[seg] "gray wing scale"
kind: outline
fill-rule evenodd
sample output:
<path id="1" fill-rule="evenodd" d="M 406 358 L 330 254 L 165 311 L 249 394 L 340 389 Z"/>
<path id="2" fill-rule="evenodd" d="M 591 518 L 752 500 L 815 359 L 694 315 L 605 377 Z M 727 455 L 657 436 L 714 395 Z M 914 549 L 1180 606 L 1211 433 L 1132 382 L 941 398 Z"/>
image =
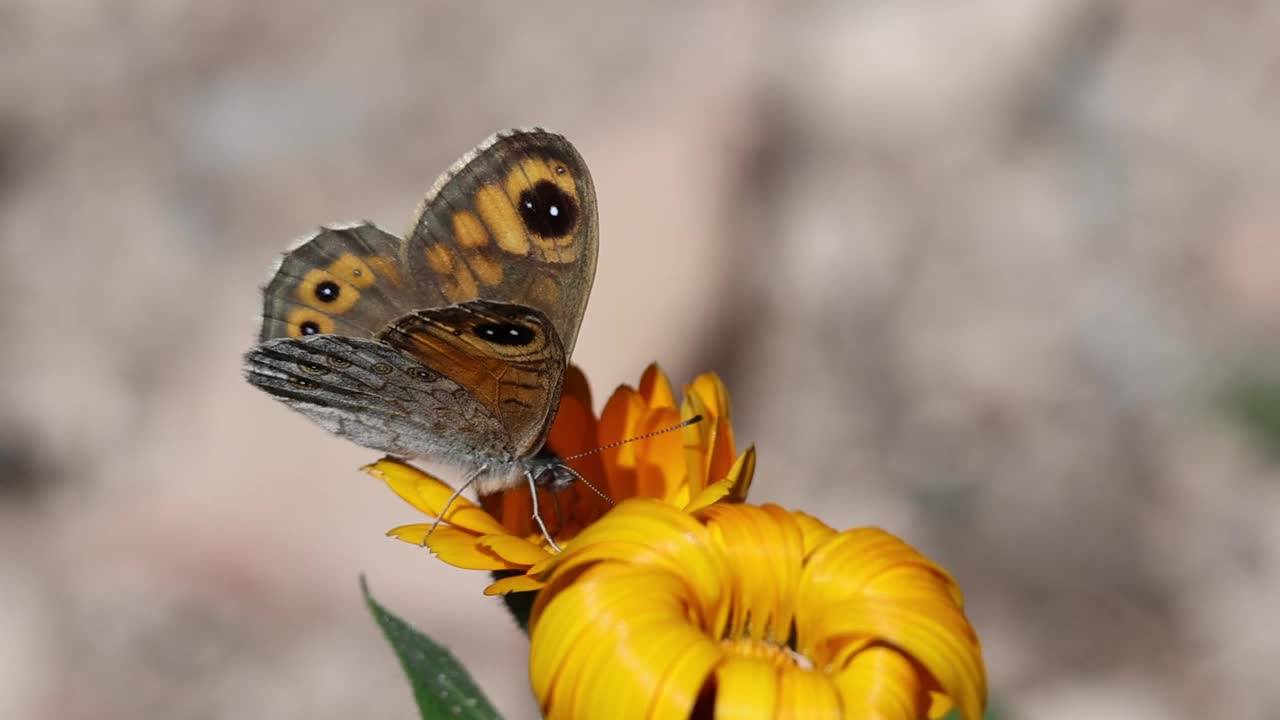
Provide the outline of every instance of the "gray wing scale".
<path id="1" fill-rule="evenodd" d="M 439 373 L 421 365 L 387 345 L 374 340 L 333 335 L 316 335 L 298 339 L 278 338 L 257 344 L 245 355 L 245 379 L 328 430 L 365 447 L 405 457 L 427 456 L 440 461 L 472 467 L 510 460 L 513 451 L 506 446 L 504 429 L 496 418 L 461 386 Z"/>

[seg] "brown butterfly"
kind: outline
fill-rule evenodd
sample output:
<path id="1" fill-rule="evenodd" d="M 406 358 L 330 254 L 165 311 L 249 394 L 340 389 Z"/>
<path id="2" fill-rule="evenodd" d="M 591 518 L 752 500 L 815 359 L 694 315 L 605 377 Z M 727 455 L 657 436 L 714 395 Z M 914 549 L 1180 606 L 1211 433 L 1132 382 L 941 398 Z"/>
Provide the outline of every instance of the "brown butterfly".
<path id="1" fill-rule="evenodd" d="M 421 457 L 462 466 L 479 493 L 492 493 L 527 482 L 560 486 L 573 478 L 566 466 L 538 457 L 558 408 L 563 376 L 578 333 L 595 273 L 598 244 L 596 197 L 588 169 L 577 151 L 560 135 L 538 128 L 499 132 L 462 157 L 430 188 L 403 240 L 368 223 L 324 228 L 286 253 L 267 284 L 259 341 L 245 356 L 247 380 L 334 433 L 366 447 L 405 457 Z"/>

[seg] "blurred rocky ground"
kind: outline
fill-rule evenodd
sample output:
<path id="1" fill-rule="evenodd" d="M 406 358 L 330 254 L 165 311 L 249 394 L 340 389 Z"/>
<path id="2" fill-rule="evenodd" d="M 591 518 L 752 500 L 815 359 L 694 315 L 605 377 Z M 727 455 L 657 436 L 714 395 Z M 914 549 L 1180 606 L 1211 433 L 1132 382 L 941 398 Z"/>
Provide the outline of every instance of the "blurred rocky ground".
<path id="1" fill-rule="evenodd" d="M 597 283 L 575 356 L 602 396 L 658 359 L 679 383 L 717 369 L 733 391 L 739 437 L 758 443 L 761 461 L 752 498 L 810 510 L 834 525 L 881 524 L 939 559 L 959 577 L 985 644 L 994 697 L 1007 718 L 1280 718 L 1280 469 L 1240 418 L 1274 418 L 1243 381 L 1280 372 L 1280 152 L 1280 6 L 1262 2 L 1012 0 L 604 5 L 376 2 L 337 10 L 300 2 L 8 2 L 0 17 L 0 329 L 0 718 L 412 717 L 411 694 L 356 591 L 361 572 L 381 599 L 459 653 L 509 717 L 532 717 L 522 641 L 497 603 L 478 601 L 483 582 L 382 535 L 415 514 L 357 469 L 371 454 L 328 436 L 242 383 L 237 363 L 253 337 L 258 285 L 276 254 L 321 223 L 367 218 L 399 231 L 435 174 L 494 129 L 539 123 L 566 132 L 589 160 L 600 196 L 602 243 Z"/>

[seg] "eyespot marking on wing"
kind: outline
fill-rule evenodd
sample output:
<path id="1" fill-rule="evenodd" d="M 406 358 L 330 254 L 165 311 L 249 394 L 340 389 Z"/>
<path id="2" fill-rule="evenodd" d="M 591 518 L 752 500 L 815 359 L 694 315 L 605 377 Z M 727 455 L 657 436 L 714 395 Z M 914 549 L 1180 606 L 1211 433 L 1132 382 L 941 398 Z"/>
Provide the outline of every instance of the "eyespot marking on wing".
<path id="1" fill-rule="evenodd" d="M 516 347 L 525 346 L 533 343 L 537 337 L 536 330 L 526 325 L 515 323 L 493 322 L 487 322 L 474 325 L 471 331 L 475 336 L 492 344 Z"/>
<path id="2" fill-rule="evenodd" d="M 309 307 L 300 306 L 292 309 L 286 318 L 287 332 L 290 337 L 298 338 L 310 335 L 332 333 L 335 326 L 333 319 Z"/>

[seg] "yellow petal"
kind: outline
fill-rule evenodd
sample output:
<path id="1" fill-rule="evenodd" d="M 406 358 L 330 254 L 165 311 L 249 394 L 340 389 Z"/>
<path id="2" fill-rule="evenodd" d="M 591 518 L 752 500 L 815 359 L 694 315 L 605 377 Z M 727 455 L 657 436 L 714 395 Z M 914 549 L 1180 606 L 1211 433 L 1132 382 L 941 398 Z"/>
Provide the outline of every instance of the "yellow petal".
<path id="1" fill-rule="evenodd" d="M 784 509 L 771 505 L 760 507 L 737 504 L 718 504 L 706 509 L 701 515 L 707 518 L 707 526 L 723 548 L 734 582 L 733 612 L 726 633 L 728 637 L 747 637 L 784 644 L 790 636 L 796 591 L 803 567 L 803 540 L 799 527 Z"/>
<path id="2" fill-rule="evenodd" d="M 807 558 L 814 549 L 835 535 L 837 531 L 819 520 L 803 512 L 795 511 L 793 515 L 802 532 L 804 540 L 804 552 Z"/>
<path id="3" fill-rule="evenodd" d="M 916 669 L 907 658 L 892 649 L 883 647 L 870 647 L 856 656 L 846 667 L 834 674 L 832 679 L 841 698 L 847 718 L 919 718 L 925 715 L 932 701 Z"/>
<path id="4" fill-rule="evenodd" d="M 733 482 L 727 478 L 707 486 L 692 500 L 683 506 L 683 511 L 689 513 L 695 513 L 716 503 L 730 495 L 733 489 Z"/>
<path id="5" fill-rule="evenodd" d="M 526 574 L 521 574 L 499 579 L 485 588 L 484 594 L 491 596 L 504 595 L 514 592 L 526 592 L 540 590 L 546 583 Z"/>
<path id="6" fill-rule="evenodd" d="M 756 462 L 754 446 L 751 446 L 738 458 L 727 477 L 712 483 L 700 492 L 694 499 L 683 506 L 685 512 L 694 513 L 722 500 L 730 502 L 744 502 L 749 489 Z"/>
<path id="7" fill-rule="evenodd" d="M 828 718 L 835 720 L 842 718 L 841 703 L 833 685 L 825 675 L 793 667 L 783 668 L 780 674 L 778 706 L 786 709 L 786 716 L 795 718 L 816 719 Z"/>
<path id="8" fill-rule="evenodd" d="M 550 553 L 540 546 L 523 538 L 505 534 L 495 534 L 480 537 L 477 543 L 479 547 L 488 549 L 503 559 L 520 566 L 527 567 L 535 564 L 549 557 Z"/>
<path id="9" fill-rule="evenodd" d="M 487 570 L 512 569 L 522 569 L 527 566 L 503 559 L 492 551 L 479 545 L 479 538 L 472 534 L 447 525 L 439 525 L 431 532 L 431 524 L 414 524 L 401 526 L 391 529 L 387 534 L 403 541 L 417 545 L 424 545 L 445 562 L 460 568 Z"/>
<path id="10" fill-rule="evenodd" d="M 716 373 L 704 373 L 696 378 L 686 389 L 686 396 L 695 395 L 701 399 L 707 411 L 717 418 L 730 418 L 730 403 L 727 389 Z"/>
<path id="11" fill-rule="evenodd" d="M 433 476 L 415 467 L 389 457 L 385 457 L 361 469 L 372 476 L 383 481 L 399 496 L 425 514 L 435 517 L 435 511 L 425 504 L 419 493 L 419 486 L 433 484 L 440 486 L 446 492 L 452 492 L 451 488 Z"/>
<path id="12" fill-rule="evenodd" d="M 600 565 L 586 571 L 551 602 L 538 622 L 532 625 L 530 668 L 531 683 L 548 717 L 688 717 L 704 678 L 718 656 L 713 643 L 695 628 L 684 622 L 683 584 L 677 575 L 653 568 Z M 646 711 L 653 703 L 668 709 L 651 715 Z M 645 639 L 637 643 L 629 637 L 634 634 Z M 672 669 L 655 673 L 654 668 Z"/>
<path id="13" fill-rule="evenodd" d="M 445 506 L 450 505 L 444 521 L 456 526 L 471 530 L 478 534 L 504 532 L 501 523 L 461 494 L 454 496 L 454 489 L 424 471 L 400 461 L 389 458 L 384 458 L 362 469 L 369 474 L 384 481 L 397 494 L 422 512 L 432 517 L 438 517 Z"/>
<path id="14" fill-rule="evenodd" d="M 777 716 L 779 689 L 779 670 L 774 663 L 755 658 L 729 657 L 716 670 L 717 688 L 715 715 L 717 719 L 752 720 L 766 720 Z"/>

